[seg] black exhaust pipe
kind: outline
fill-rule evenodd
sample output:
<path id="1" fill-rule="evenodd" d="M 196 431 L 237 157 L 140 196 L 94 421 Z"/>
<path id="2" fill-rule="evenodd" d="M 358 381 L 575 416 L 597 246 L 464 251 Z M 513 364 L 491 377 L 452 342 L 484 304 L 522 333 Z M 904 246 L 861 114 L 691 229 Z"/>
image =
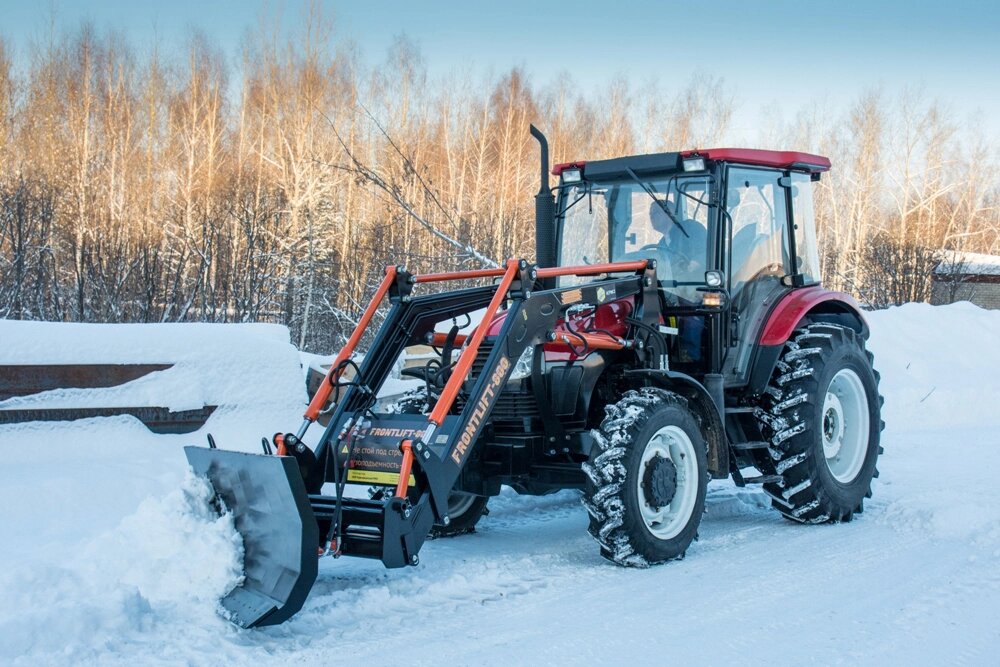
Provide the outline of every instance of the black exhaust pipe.
<path id="1" fill-rule="evenodd" d="M 539 268 L 546 268 L 556 266 L 555 225 L 554 217 L 555 207 L 555 196 L 550 192 L 549 179 L 549 166 L 548 143 L 543 133 L 532 124 L 529 130 L 540 146 L 540 188 L 535 197 L 536 249 L 536 263 Z M 555 285 L 555 279 L 540 280 L 543 289 L 552 289 Z"/>

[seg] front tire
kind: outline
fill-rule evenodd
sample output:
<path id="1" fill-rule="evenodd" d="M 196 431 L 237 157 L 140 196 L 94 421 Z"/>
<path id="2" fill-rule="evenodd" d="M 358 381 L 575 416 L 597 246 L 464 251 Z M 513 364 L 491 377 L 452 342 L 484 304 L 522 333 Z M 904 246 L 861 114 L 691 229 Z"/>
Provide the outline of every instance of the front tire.
<path id="1" fill-rule="evenodd" d="M 434 538 L 455 536 L 474 532 L 477 524 L 481 518 L 489 513 L 487 506 L 489 498 L 454 490 L 449 494 L 448 503 L 449 524 L 434 524 L 429 535 Z"/>
<path id="2" fill-rule="evenodd" d="M 683 397 L 663 389 L 645 388 L 627 392 L 622 400 L 606 409 L 606 417 L 593 434 L 598 454 L 582 467 L 588 478 L 583 501 L 591 517 L 589 532 L 601 546 L 601 555 L 620 565 L 641 567 L 682 557 L 695 538 L 704 508 L 708 481 L 706 444 L 697 420 Z"/>
<path id="3" fill-rule="evenodd" d="M 797 330 L 786 344 L 760 406 L 755 412 L 770 448 L 758 454 L 757 466 L 764 474 L 778 474 L 782 481 L 765 485 L 764 490 L 772 499 L 772 505 L 788 519 L 805 523 L 852 520 L 854 514 L 862 512 L 864 498 L 871 497 L 871 482 L 877 475 L 877 458 L 881 452 L 880 433 L 884 425 L 879 414 L 882 400 L 878 393 L 878 374 L 873 367 L 871 354 L 864 349 L 863 341 L 854 330 L 833 324 L 811 324 Z"/>

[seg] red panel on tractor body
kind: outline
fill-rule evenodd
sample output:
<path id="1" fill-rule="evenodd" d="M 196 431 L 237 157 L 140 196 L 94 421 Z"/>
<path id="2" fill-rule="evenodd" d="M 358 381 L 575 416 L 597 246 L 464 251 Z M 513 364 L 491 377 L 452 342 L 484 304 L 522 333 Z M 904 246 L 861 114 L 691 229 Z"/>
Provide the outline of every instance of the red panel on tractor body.
<path id="1" fill-rule="evenodd" d="M 619 300 L 602 304 L 595 309 L 571 318 L 569 327 L 564 319 L 558 319 L 556 326 L 556 331 L 584 331 L 592 330 L 605 331 L 617 337 L 624 337 L 628 330 L 628 325 L 624 320 L 631 315 L 634 309 L 634 297 L 630 296 Z M 565 361 L 574 360 L 581 357 L 564 345 L 557 343 L 548 343 L 543 346 L 546 361 Z M 496 315 L 487 328 L 486 336 L 497 336 L 508 313 L 504 312 Z"/>
<path id="2" fill-rule="evenodd" d="M 557 330 L 572 331 L 582 331 L 595 330 L 607 332 L 618 337 L 624 337 L 628 330 L 625 319 L 631 315 L 634 309 L 634 297 L 628 297 L 620 300 L 603 304 L 590 311 L 571 318 L 568 326 L 566 320 L 560 319 L 556 326 Z M 552 362 L 577 360 L 582 357 L 574 351 L 557 343 L 550 343 L 543 346 L 546 361 Z"/>
<path id="3" fill-rule="evenodd" d="M 843 309 L 853 311 L 864 322 L 864 318 L 859 305 L 850 295 L 825 289 L 821 285 L 795 289 L 782 298 L 774 308 L 762 333 L 760 344 L 766 346 L 780 345 L 786 342 L 802 319 L 810 310 L 822 303 L 833 301 L 843 304 Z"/>
<path id="4" fill-rule="evenodd" d="M 551 173 L 556 176 L 560 176 L 564 170 L 576 168 L 583 168 L 587 162 L 584 161 L 560 163 L 553 166 Z"/>

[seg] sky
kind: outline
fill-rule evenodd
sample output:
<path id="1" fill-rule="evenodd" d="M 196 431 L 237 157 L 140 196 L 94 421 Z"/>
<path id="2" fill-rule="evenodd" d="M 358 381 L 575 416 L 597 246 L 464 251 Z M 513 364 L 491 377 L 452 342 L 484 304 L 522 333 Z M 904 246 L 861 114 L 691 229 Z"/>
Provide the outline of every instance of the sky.
<path id="1" fill-rule="evenodd" d="M 657 2 L 646 0 L 577 0 L 573 2 L 394 0 L 319 0 L 324 12 L 333 22 L 335 39 L 354 41 L 366 63 L 379 63 L 394 40 L 404 34 L 418 45 L 431 78 L 468 70 L 499 73 L 516 66 L 524 67 L 534 84 L 543 85 L 565 72 L 593 95 L 614 76 L 625 75 L 637 86 L 656 78 L 659 85 L 683 87 L 695 72 L 724 78 L 736 95 L 736 129 L 748 130 L 766 114 L 781 113 L 789 118 L 806 105 L 817 104 L 843 111 L 864 89 L 882 85 L 893 92 L 910 85 L 945 103 L 965 126 L 982 130 L 990 139 L 1000 139 L 1000 1 L 972 0 L 765 1 Z M 45 39 L 52 24 L 58 35 L 88 19 L 99 29 L 115 29 L 141 47 L 181 45 L 192 27 L 203 30 L 236 64 L 242 38 L 262 20 L 292 27 L 304 15 L 303 1 L 171 0 L 162 3 L 145 0 L 55 0 L 48 2 L 0 0 L 0 33 L 23 57 L 32 41 Z"/>

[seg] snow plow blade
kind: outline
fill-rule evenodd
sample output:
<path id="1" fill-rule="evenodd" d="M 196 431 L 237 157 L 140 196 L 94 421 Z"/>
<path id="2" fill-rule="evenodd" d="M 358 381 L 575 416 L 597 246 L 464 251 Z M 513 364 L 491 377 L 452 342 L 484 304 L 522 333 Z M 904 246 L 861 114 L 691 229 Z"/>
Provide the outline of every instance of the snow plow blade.
<path id="1" fill-rule="evenodd" d="M 195 474 L 208 478 L 226 511 L 233 512 L 235 525 L 244 542 L 244 581 L 219 601 L 232 622 L 244 628 L 280 624 L 300 610 L 316 578 L 318 569 L 317 546 L 319 542 L 318 529 L 295 458 L 252 454 L 190 446 L 185 448 L 187 459 Z"/>

